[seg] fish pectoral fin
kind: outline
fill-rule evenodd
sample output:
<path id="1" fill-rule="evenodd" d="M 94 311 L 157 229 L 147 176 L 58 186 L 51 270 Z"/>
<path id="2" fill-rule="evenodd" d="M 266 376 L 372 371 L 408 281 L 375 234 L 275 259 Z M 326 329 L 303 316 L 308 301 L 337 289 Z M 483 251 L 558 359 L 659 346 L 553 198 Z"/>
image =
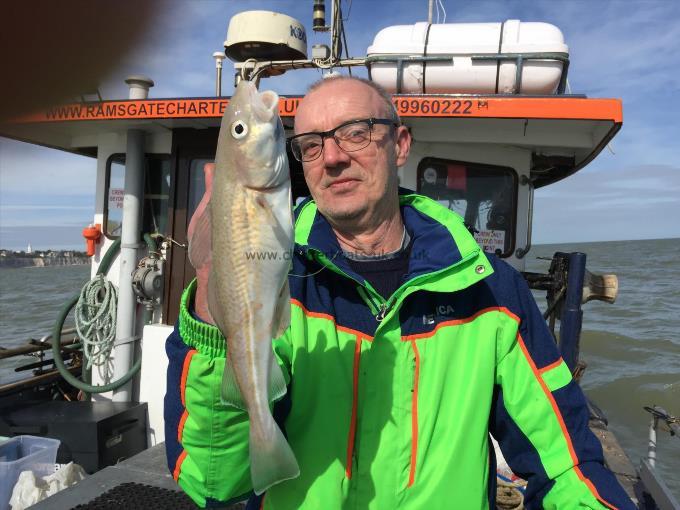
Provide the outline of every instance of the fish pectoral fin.
<path id="1" fill-rule="evenodd" d="M 223 404 L 235 407 L 244 410 L 248 410 L 245 401 L 236 381 L 231 361 L 231 357 L 227 355 L 222 379 L 221 394 L 221 400 Z"/>
<path id="2" fill-rule="evenodd" d="M 255 202 L 260 209 L 265 213 L 264 216 L 270 225 L 275 228 L 280 228 L 279 222 L 275 216 L 274 212 L 271 205 L 267 199 L 263 194 L 257 194 L 255 198 Z"/>
<path id="3" fill-rule="evenodd" d="M 271 359 L 269 374 L 269 389 L 268 387 L 269 403 L 280 399 L 287 393 L 287 385 L 281 368 L 276 360 L 276 356 L 272 356 Z"/>
<path id="4" fill-rule="evenodd" d="M 290 292 L 288 279 L 286 278 L 278 297 L 272 323 L 272 337 L 277 338 L 284 334 L 290 324 Z"/>
<path id="5" fill-rule="evenodd" d="M 191 219 L 188 231 L 189 243 L 188 254 L 190 262 L 196 270 L 211 261 L 212 247 L 211 216 L 209 203 L 201 203 Z"/>

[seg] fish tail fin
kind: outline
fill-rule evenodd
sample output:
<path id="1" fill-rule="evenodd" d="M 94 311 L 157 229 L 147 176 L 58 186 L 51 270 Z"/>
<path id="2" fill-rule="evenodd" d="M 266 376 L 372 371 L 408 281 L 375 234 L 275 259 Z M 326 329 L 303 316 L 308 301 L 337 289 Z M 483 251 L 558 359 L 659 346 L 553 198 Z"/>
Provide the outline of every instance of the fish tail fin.
<path id="1" fill-rule="evenodd" d="M 293 451 L 271 415 L 269 415 L 269 419 L 264 423 L 265 431 L 258 431 L 251 421 L 250 438 L 250 459 L 251 477 L 254 491 L 258 496 L 270 487 L 285 480 L 296 478 L 300 473 L 299 467 Z"/>

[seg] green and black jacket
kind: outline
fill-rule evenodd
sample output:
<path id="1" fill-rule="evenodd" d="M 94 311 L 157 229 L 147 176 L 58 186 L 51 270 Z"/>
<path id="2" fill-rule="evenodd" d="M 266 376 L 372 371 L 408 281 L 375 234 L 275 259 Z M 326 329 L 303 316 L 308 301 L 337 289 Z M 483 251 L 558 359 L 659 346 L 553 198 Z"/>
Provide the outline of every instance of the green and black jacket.
<path id="1" fill-rule="evenodd" d="M 400 195 L 402 217 L 413 241 L 408 273 L 399 289 L 385 302 L 364 279 L 349 268 L 330 226 L 310 200 L 296 208 L 294 261 L 289 280 L 291 291 L 291 327 L 272 345 L 289 384 L 287 396 L 274 404 L 274 413 L 296 455 L 301 471 L 300 476 L 270 488 L 262 500 L 252 496 L 248 459 L 248 417 L 243 411 L 220 404 L 220 387 L 225 358 L 225 342 L 217 329 L 193 318 L 187 305 L 192 301 L 195 283 L 184 292 L 179 323 L 167 342 L 169 365 L 165 407 L 167 455 L 170 470 L 181 487 L 200 506 L 219 506 L 228 501 L 250 498 L 249 508 L 282 509 L 494 509 L 495 489 L 495 461 L 488 433 L 498 440 L 512 471 L 529 481 L 525 505 L 529 508 L 634 508 L 612 474 L 604 468 L 601 446 L 589 429 L 585 398 L 564 363 L 523 278 L 507 264 L 482 252 L 457 215 L 428 198 L 412 194 Z"/>

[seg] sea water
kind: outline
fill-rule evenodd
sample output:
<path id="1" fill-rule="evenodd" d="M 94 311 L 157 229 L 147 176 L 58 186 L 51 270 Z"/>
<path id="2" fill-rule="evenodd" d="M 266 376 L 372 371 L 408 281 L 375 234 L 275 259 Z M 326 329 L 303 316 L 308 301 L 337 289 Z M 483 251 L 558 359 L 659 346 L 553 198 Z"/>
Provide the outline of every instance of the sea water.
<path id="1" fill-rule="evenodd" d="M 675 416 L 680 416 L 680 239 L 669 239 L 534 246 L 527 257 L 527 270 L 546 272 L 550 263 L 538 257 L 551 257 L 555 251 L 587 253 L 587 268 L 593 273 L 615 273 L 619 279 L 619 292 L 616 303 L 590 302 L 585 305 L 580 358 L 588 364 L 581 382 L 586 393 L 606 414 L 609 425 L 637 468 L 646 453 L 650 416 L 643 410 L 644 406 L 659 405 Z M 22 345 L 30 338 L 38 339 L 51 331 L 59 311 L 90 277 L 89 266 L 0 269 L 0 346 L 8 348 Z M 680 500 L 680 438 L 670 436 L 667 432 L 658 431 L 657 468 L 675 495 Z M 14 367 L 36 360 L 25 356 L 9 360 L 0 360 L 0 383 L 23 376 L 29 372 L 14 373 Z"/>
<path id="2" fill-rule="evenodd" d="M 527 270 L 546 272 L 550 263 L 536 257 L 551 257 L 556 252 L 581 252 L 587 255 L 586 267 L 591 272 L 601 274 L 617 274 L 620 289 L 614 304 L 591 300 L 583 306 L 584 315 L 579 358 L 588 364 L 580 384 L 588 396 L 603 410 L 614 433 L 636 468 L 642 457 L 646 457 L 650 415 L 643 410 L 644 406 L 659 405 L 676 417 L 680 417 L 680 239 L 625 241 L 534 246 L 528 255 Z M 657 468 L 676 498 L 680 500 L 680 437 L 671 437 L 669 432 L 658 430 Z"/>

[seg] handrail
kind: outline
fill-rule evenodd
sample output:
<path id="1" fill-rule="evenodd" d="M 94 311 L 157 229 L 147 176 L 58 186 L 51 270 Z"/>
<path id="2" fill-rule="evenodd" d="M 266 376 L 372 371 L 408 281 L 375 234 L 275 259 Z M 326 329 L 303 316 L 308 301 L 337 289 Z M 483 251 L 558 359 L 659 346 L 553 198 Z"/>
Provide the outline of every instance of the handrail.
<path id="1" fill-rule="evenodd" d="M 665 421 L 671 431 L 671 435 L 680 438 L 680 418 L 673 416 L 669 413 L 663 408 L 655 405 L 651 407 L 645 405 L 644 409 L 652 415 L 654 419 L 661 420 Z"/>
<path id="2" fill-rule="evenodd" d="M 32 353 L 41 351 L 50 350 L 53 348 L 52 344 L 45 341 L 53 336 L 50 334 L 43 337 L 38 341 L 29 341 L 30 344 L 14 348 L 4 349 L 0 349 L 0 360 L 20 355 Z M 65 341 L 60 344 L 63 346 L 67 346 L 79 342 L 79 338 L 73 338 L 75 339 Z M 67 334 L 75 332 L 75 328 L 67 328 L 62 331 L 62 334 Z"/>
<path id="3" fill-rule="evenodd" d="M 517 248 L 515 252 L 516 258 L 521 259 L 530 251 L 531 247 L 532 239 L 534 196 L 534 187 L 531 179 L 526 176 L 521 177 L 520 184 L 529 186 L 529 200 L 527 212 L 527 227 L 525 239 L 525 246 L 522 248 Z"/>
<path id="4" fill-rule="evenodd" d="M 237 64 L 236 68 L 240 71 L 240 77 L 256 81 L 262 76 L 267 76 L 267 71 L 276 70 L 282 71 L 305 68 L 318 68 L 323 69 L 337 67 L 367 66 L 369 79 L 371 79 L 371 65 L 378 63 L 395 63 L 397 67 L 397 93 L 401 93 L 401 86 L 403 82 L 403 69 L 404 63 L 420 63 L 449 61 L 456 57 L 464 57 L 479 61 L 489 60 L 498 62 L 505 61 L 515 61 L 516 67 L 515 80 L 516 94 L 520 93 L 522 72 L 525 61 L 540 60 L 553 60 L 562 62 L 563 66 L 561 77 L 557 90 L 557 94 L 564 94 L 566 87 L 570 60 L 568 53 L 560 52 L 529 52 L 525 53 L 499 53 L 493 54 L 471 53 L 453 53 L 433 55 L 392 54 L 379 54 L 356 58 L 340 59 L 329 61 L 314 60 L 307 59 L 279 61 L 258 61 L 253 59 Z"/>
<path id="5" fill-rule="evenodd" d="M 651 414 L 651 421 L 649 431 L 648 454 L 647 459 L 651 467 L 655 468 L 656 458 L 657 432 L 659 421 L 664 421 L 669 428 L 671 436 L 675 436 L 680 438 L 680 419 L 671 415 L 662 407 L 654 405 L 655 406 L 644 406 L 644 410 Z"/>
<path id="6" fill-rule="evenodd" d="M 49 332 L 49 333 L 45 335 L 38 340 L 41 343 L 45 343 L 53 337 L 53 332 Z M 66 328 L 61 331 L 61 334 L 69 334 L 77 331 L 75 327 L 69 327 L 71 328 Z M 47 344 L 51 346 L 51 343 Z"/>

